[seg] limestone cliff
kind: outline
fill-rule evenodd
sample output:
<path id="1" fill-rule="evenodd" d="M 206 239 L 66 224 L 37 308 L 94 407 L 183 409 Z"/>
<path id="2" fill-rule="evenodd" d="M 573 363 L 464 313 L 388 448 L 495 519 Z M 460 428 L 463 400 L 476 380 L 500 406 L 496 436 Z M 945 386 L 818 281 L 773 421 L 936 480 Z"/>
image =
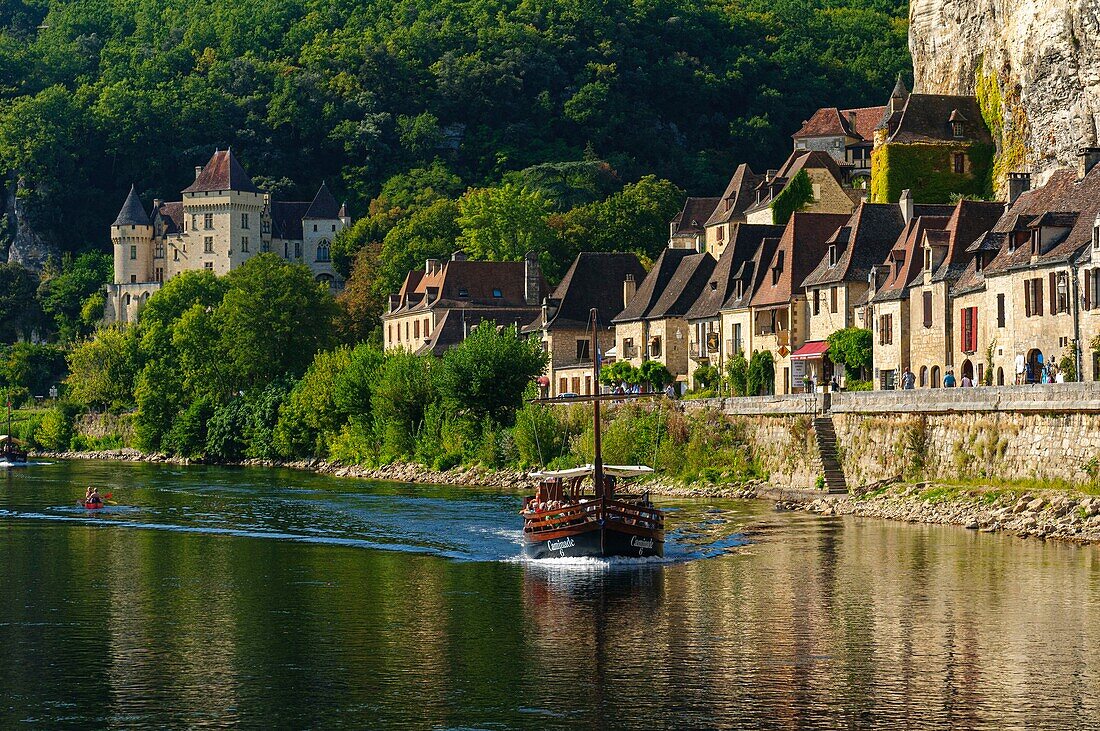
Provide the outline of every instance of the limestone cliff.
<path id="1" fill-rule="evenodd" d="M 914 62 L 915 90 L 926 93 L 977 94 L 1001 148 L 996 173 L 1003 179 L 1003 173 L 1018 169 L 1032 171 L 1036 184 L 1044 182 L 1054 168 L 1076 164 L 1076 148 L 1097 145 L 1097 132 L 1100 125 L 1100 0 L 912 0 L 910 10 L 910 47 Z"/>
<path id="2" fill-rule="evenodd" d="M 18 184 L 13 181 L 2 194 L 4 199 L 1 217 L 3 219 L 0 231 L 6 241 L 0 241 L 0 253 L 6 244 L 7 254 L 6 259 L 32 269 L 40 271 L 50 257 L 57 255 L 57 250 L 46 242 L 34 231 L 16 194 Z"/>

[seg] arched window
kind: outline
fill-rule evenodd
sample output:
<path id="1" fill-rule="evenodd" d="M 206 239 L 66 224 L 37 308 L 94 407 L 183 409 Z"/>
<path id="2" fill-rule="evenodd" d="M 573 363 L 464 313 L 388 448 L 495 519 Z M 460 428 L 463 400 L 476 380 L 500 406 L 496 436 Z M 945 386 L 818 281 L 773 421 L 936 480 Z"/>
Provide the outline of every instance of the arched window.
<path id="1" fill-rule="evenodd" d="M 317 245 L 316 262 L 330 262 L 330 245 L 327 240 L 323 240 Z"/>
<path id="2" fill-rule="evenodd" d="M 939 366 L 933 366 L 931 370 L 931 388 L 940 388 L 940 370 Z"/>
<path id="3" fill-rule="evenodd" d="M 919 384 L 922 388 L 928 385 L 927 379 L 928 375 L 928 370 L 926 366 L 921 366 L 919 373 Z"/>
<path id="4" fill-rule="evenodd" d="M 997 373 L 996 377 L 998 386 L 1004 386 L 1004 373 L 1002 367 L 997 367 Z"/>

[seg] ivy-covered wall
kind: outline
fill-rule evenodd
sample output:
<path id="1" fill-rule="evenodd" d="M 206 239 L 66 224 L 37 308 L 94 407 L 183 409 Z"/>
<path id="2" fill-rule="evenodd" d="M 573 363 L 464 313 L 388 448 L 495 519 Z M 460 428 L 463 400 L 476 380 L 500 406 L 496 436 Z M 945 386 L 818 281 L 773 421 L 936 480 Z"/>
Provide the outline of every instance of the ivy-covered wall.
<path id="1" fill-rule="evenodd" d="M 960 196 L 967 197 L 992 198 L 992 171 L 994 150 L 993 145 L 973 142 L 969 143 L 924 144 L 889 143 L 875 150 L 872 159 L 872 203 L 892 203 L 898 201 L 903 190 L 910 189 L 916 203 L 949 203 Z M 953 156 L 957 151 L 968 155 L 969 172 L 962 174 L 953 173 Z"/>
<path id="2" fill-rule="evenodd" d="M 992 171 L 992 187 L 996 194 L 1003 199 L 1007 173 L 1028 170 L 1026 141 L 1030 135 L 1029 124 L 1024 106 L 1019 97 L 1019 90 L 1009 85 L 1007 89 L 1008 97 L 1002 95 L 1001 82 L 996 71 L 986 72 L 984 60 L 978 66 L 975 73 L 975 91 L 983 117 L 997 145 Z M 1006 115 L 1005 108 L 1010 109 L 1010 114 Z"/>
<path id="3" fill-rule="evenodd" d="M 772 201 L 773 225 L 786 225 L 793 213 L 800 211 L 814 201 L 814 192 L 812 183 L 805 169 L 802 169 L 790 180 L 786 186 Z"/>

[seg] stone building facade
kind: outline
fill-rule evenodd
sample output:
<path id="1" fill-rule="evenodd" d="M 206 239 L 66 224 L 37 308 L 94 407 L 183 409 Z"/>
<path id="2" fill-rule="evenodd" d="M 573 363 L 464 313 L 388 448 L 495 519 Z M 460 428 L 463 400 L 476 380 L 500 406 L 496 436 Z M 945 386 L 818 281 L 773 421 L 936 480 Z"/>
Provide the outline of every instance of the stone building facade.
<path id="1" fill-rule="evenodd" d="M 206 270 L 222 276 L 261 252 L 273 252 L 287 260 L 308 264 L 317 280 L 336 290 L 343 285 L 331 262 L 331 243 L 336 234 L 352 223 L 344 206 L 338 204 L 324 183 L 311 202 L 281 202 L 258 189 L 230 151 L 216 151 L 205 166 L 196 167 L 195 181 L 182 192 L 182 201 L 166 202 L 154 198 L 151 215 L 132 187 L 110 230 L 113 248 L 114 281 L 108 285 L 105 318 L 108 322 L 134 322 L 141 305 L 169 279 L 185 270 Z"/>

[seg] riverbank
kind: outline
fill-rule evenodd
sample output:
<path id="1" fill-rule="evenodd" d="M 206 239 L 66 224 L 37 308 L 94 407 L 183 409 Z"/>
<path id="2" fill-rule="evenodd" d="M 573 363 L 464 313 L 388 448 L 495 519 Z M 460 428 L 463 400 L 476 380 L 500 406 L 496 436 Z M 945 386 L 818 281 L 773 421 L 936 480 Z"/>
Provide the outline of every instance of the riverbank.
<path id="1" fill-rule="evenodd" d="M 1009 532 L 1020 537 L 1069 541 L 1078 544 L 1100 544 L 1100 497 L 1066 490 L 1037 490 L 960 487 L 927 483 L 879 485 L 855 495 L 828 495 L 813 489 L 792 489 L 757 480 L 739 484 L 680 484 L 659 476 L 641 483 L 652 494 L 667 497 L 773 500 L 777 509 L 805 511 L 827 516 L 844 515 L 917 523 L 951 525 L 984 532 Z M 399 463 L 377 468 L 342 465 L 321 460 L 276 461 L 248 460 L 232 466 L 259 466 L 302 470 L 336 477 L 411 483 L 493 487 L 520 492 L 534 489 L 538 480 L 522 470 L 494 470 L 478 467 L 457 467 L 448 471 L 436 471 L 418 464 Z M 70 460 L 109 460 L 187 465 L 199 463 L 186 459 L 146 453 L 130 449 L 83 452 L 37 452 L 34 457 Z"/>

